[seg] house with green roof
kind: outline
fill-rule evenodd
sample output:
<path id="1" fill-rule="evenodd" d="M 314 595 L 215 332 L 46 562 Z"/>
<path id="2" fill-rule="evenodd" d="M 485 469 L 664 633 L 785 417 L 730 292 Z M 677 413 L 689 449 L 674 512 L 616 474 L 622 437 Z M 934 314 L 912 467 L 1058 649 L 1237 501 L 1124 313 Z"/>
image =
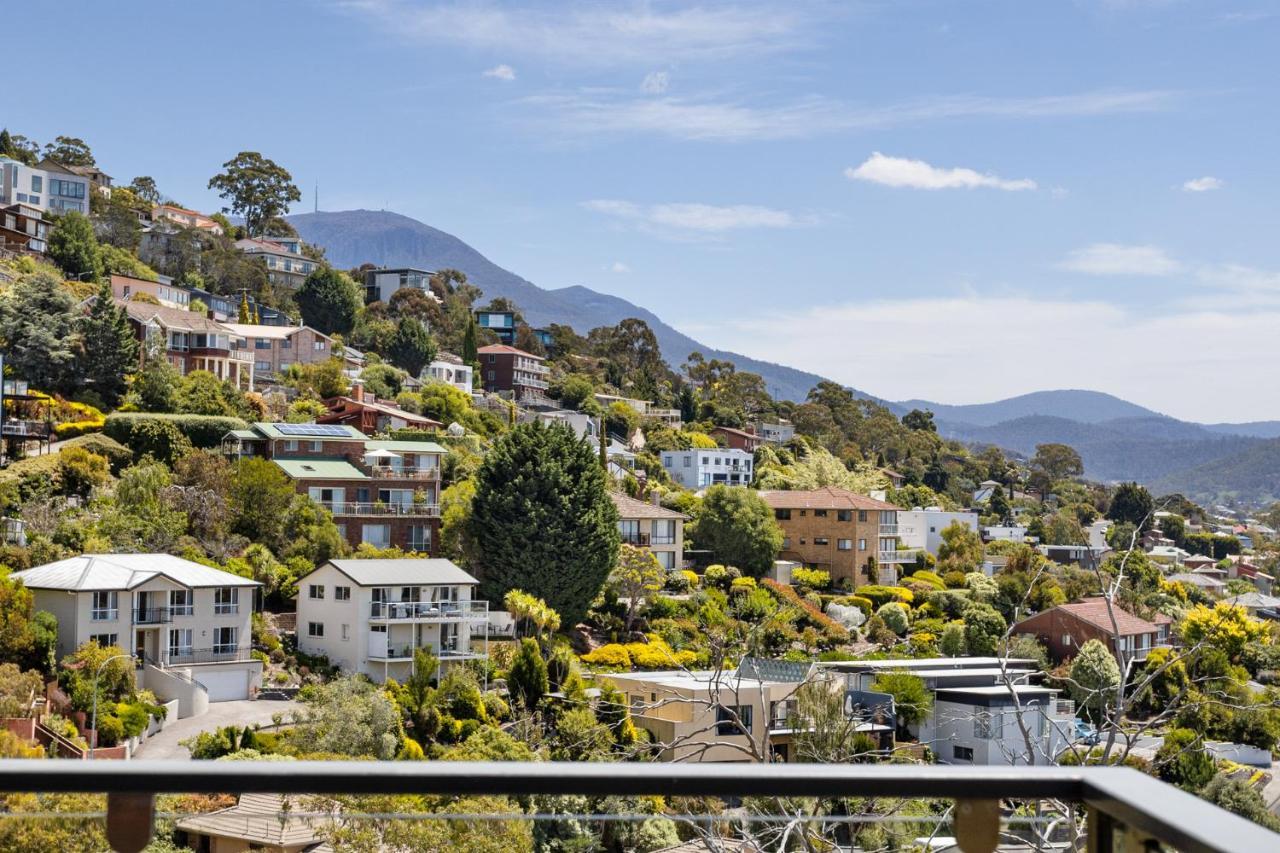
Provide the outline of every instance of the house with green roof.
<path id="1" fill-rule="evenodd" d="M 394 547 L 426 555 L 432 554 L 439 537 L 440 464 L 446 449 L 432 441 L 395 441 L 369 438 L 352 426 L 337 424 L 298 424 L 262 422 L 226 434 L 221 445 L 228 458 L 260 457 L 271 461 L 296 484 L 296 489 L 330 512 L 343 537 L 354 547 L 364 542 L 382 548 Z"/>

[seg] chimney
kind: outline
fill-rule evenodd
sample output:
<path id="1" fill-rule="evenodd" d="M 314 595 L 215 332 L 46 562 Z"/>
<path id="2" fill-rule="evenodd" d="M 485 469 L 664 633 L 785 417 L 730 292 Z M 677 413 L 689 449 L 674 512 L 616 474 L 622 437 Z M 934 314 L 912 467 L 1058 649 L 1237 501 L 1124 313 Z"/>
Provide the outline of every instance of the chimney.
<path id="1" fill-rule="evenodd" d="M 653 506 L 658 507 L 660 506 L 660 493 L 655 489 L 650 491 L 650 499 Z"/>
<path id="2" fill-rule="evenodd" d="M 352 383 L 351 396 L 357 402 L 364 402 L 364 391 L 362 381 L 356 380 Z"/>

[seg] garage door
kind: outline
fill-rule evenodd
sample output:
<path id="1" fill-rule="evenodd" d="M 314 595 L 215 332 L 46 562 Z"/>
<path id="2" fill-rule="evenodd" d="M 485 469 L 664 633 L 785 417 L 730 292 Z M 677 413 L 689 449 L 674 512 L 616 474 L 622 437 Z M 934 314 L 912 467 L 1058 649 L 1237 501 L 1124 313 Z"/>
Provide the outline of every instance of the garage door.
<path id="1" fill-rule="evenodd" d="M 196 680 L 204 686 L 208 693 L 208 701 L 213 702 L 248 699 L 248 673 L 243 669 L 217 671 L 197 670 L 192 673 Z"/>

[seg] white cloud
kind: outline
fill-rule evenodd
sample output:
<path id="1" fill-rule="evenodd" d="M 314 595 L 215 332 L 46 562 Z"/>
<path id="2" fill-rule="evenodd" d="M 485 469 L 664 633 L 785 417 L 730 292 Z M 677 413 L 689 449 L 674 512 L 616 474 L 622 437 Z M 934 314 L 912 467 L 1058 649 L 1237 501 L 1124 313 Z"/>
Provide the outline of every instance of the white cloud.
<path id="1" fill-rule="evenodd" d="M 1204 421 L 1203 401 L 1184 393 L 1187 387 L 1214 387 L 1214 420 L 1252 420 L 1280 407 L 1280 386 L 1259 384 L 1257 371 L 1239 369 L 1241 365 L 1275 363 L 1280 357 L 1280 337 L 1273 333 L 1280 321 L 1280 308 L 1243 314 L 1211 309 L 1155 315 L 1145 309 L 1131 312 L 1105 302 L 1046 300 L 1023 296 L 976 295 L 971 297 L 879 301 L 859 300 L 847 304 L 818 306 L 792 314 L 774 312 L 681 330 L 696 334 L 708 345 L 815 372 L 889 399 L 925 398 L 950 403 L 969 403 L 1051 388 L 1097 388 L 1177 416 Z M 963 381 L 957 381 L 958 366 L 989 363 L 993 346 L 1012 357 L 1001 359 L 998 370 L 962 370 Z M 851 358 L 848 329 L 858 328 L 857 358 Z M 1070 359 L 1038 358 L 1035 354 L 1072 352 Z M 903 340 L 911 340 L 912 358 L 901 358 Z"/>
<path id="2" fill-rule="evenodd" d="M 423 43 L 456 45 L 528 56 L 563 64 L 598 66 L 693 60 L 713 61 L 733 56 L 780 52 L 808 43 L 806 36 L 816 15 L 763 3 L 714 4 L 676 8 L 643 0 L 605 4 L 567 1 L 538 7 L 508 7 L 486 2 L 469 3 L 447 2 L 412 3 L 407 0 L 338 0 L 337 6 L 366 17 L 399 36 Z"/>
<path id="3" fill-rule="evenodd" d="M 1008 180 L 989 174 L 984 174 L 968 168 L 942 168 L 933 166 L 924 161 L 888 156 L 875 151 L 866 161 L 856 168 L 846 168 L 844 174 L 849 180 L 860 180 L 892 187 L 933 190 L 956 189 L 993 188 L 1008 191 L 1035 190 L 1037 186 L 1033 180 L 1027 179 Z"/>
<path id="4" fill-rule="evenodd" d="M 877 106 L 858 105 L 814 95 L 769 105 L 707 96 L 673 97 L 640 96 L 623 91 L 595 89 L 530 96 L 517 102 L 527 110 L 526 118 L 548 132 L 557 132 L 576 139 L 585 134 L 649 133 L 689 140 L 718 140 L 731 141 L 805 138 L 828 133 L 889 128 L 932 121 L 963 118 L 1029 119 L 1067 117 L 1088 117 L 1120 113 L 1150 112 L 1167 109 L 1178 97 L 1171 91 L 1110 91 L 1027 98 L 935 97 Z"/>
<path id="5" fill-rule="evenodd" d="M 504 64 L 500 64 L 483 72 L 483 76 L 497 79 L 505 81 L 514 81 L 516 78 L 516 72 L 510 65 Z"/>
<path id="6" fill-rule="evenodd" d="M 666 71 L 655 71 L 647 74 L 641 84 L 641 91 L 647 94 L 661 94 L 666 92 L 669 87 L 670 81 L 670 74 Z"/>
<path id="7" fill-rule="evenodd" d="M 1159 247 L 1148 245 L 1128 245 L 1112 243 L 1097 243 L 1070 252 L 1065 260 L 1058 265 L 1062 269 L 1091 275 L 1106 276 L 1168 276 L 1181 271 L 1182 265 Z"/>
<path id="8" fill-rule="evenodd" d="M 1223 181 L 1215 177 L 1209 176 L 1200 177 L 1183 182 L 1182 189 L 1189 192 L 1202 192 L 1211 191 L 1219 189 L 1223 186 Z"/>
<path id="9" fill-rule="evenodd" d="M 609 268 L 611 272 L 619 274 L 631 273 L 631 268 L 626 264 L 620 261 L 615 261 Z"/>
<path id="10" fill-rule="evenodd" d="M 705 234 L 721 234 L 732 230 L 765 228 L 769 229 L 788 228 L 808 224 L 812 219 L 795 215 L 787 211 L 752 205 L 719 206 L 700 203 L 673 203 L 650 205 L 639 205 L 628 201 L 600 199 L 584 202 L 583 207 L 656 233 L 693 232 Z"/>

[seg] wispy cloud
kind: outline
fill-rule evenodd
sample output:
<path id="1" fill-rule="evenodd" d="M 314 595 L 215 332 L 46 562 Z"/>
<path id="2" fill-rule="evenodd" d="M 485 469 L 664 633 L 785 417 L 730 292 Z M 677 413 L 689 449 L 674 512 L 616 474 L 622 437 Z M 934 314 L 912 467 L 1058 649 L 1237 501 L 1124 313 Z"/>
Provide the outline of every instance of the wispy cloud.
<path id="1" fill-rule="evenodd" d="M 1008 191 L 1034 190 L 1037 186 L 1034 180 L 1026 179 L 1011 180 L 965 168 L 943 168 L 934 166 L 924 161 L 888 156 L 875 151 L 869 158 L 856 168 L 850 167 L 845 169 L 844 174 L 848 179 L 869 182 L 891 187 L 932 190 L 955 189 L 991 188 Z"/>
<path id="2" fill-rule="evenodd" d="M 504 64 L 503 63 L 484 71 L 482 76 L 498 79 L 504 81 L 514 81 L 516 78 L 516 72 L 510 65 Z"/>
<path id="3" fill-rule="evenodd" d="M 623 274 L 630 273 L 632 270 L 628 265 L 620 261 L 615 261 L 609 268 L 610 271 L 617 274 Z"/>
<path id="4" fill-rule="evenodd" d="M 740 55 L 778 52 L 804 44 L 817 13 L 759 2 L 698 5 L 681 8 L 638 0 L 617 3 L 595 4 L 574 0 L 537 7 L 510 7 L 488 2 L 438 2 L 416 3 L 409 0 L 338 0 L 337 6 L 366 17 L 399 36 L 423 43 L 458 45 L 544 59 L 563 64 L 605 67 L 661 61 L 713 61 Z M 834 7 L 822 6 L 817 10 L 829 14 Z"/>
<path id="5" fill-rule="evenodd" d="M 633 92 L 597 89 L 535 95 L 516 102 L 525 109 L 525 117 L 545 130 L 578 137 L 584 134 L 656 134 L 680 139 L 738 141 L 802 138 L 842 131 L 877 130 L 932 121 L 969 118 L 1026 119 L 1100 116 L 1109 114 L 1150 112 L 1168 109 L 1180 95 L 1170 91 L 1109 91 L 1025 98 L 954 96 L 926 98 L 886 105 L 859 105 L 814 95 L 768 105 L 716 96 L 662 97 L 638 96 Z"/>
<path id="6" fill-rule="evenodd" d="M 599 199 L 583 202 L 582 207 L 660 236 L 670 236 L 692 232 L 704 235 L 720 235 L 730 231 L 748 229 L 783 229 L 812 223 L 812 217 L 798 216 L 788 211 L 753 205 L 734 205 L 722 206 L 699 203 L 673 203 L 642 205 L 622 200 Z"/>
<path id="7" fill-rule="evenodd" d="M 1065 260 L 1058 265 L 1062 269 L 1096 276 L 1134 276 L 1155 277 L 1172 275 L 1182 270 L 1182 265 L 1159 247 L 1148 245 L 1130 245 L 1111 243 L 1097 243 L 1070 252 Z"/>
<path id="8" fill-rule="evenodd" d="M 1189 180 L 1183 183 L 1182 190 L 1189 192 L 1205 192 L 1220 189 L 1223 185 L 1223 181 L 1218 178 L 1210 176 L 1205 176 Z"/>
<path id="9" fill-rule="evenodd" d="M 666 92 L 669 87 L 670 81 L 670 74 L 666 71 L 655 71 L 647 74 L 644 78 L 641 84 L 641 91 L 647 94 L 662 94 Z"/>

